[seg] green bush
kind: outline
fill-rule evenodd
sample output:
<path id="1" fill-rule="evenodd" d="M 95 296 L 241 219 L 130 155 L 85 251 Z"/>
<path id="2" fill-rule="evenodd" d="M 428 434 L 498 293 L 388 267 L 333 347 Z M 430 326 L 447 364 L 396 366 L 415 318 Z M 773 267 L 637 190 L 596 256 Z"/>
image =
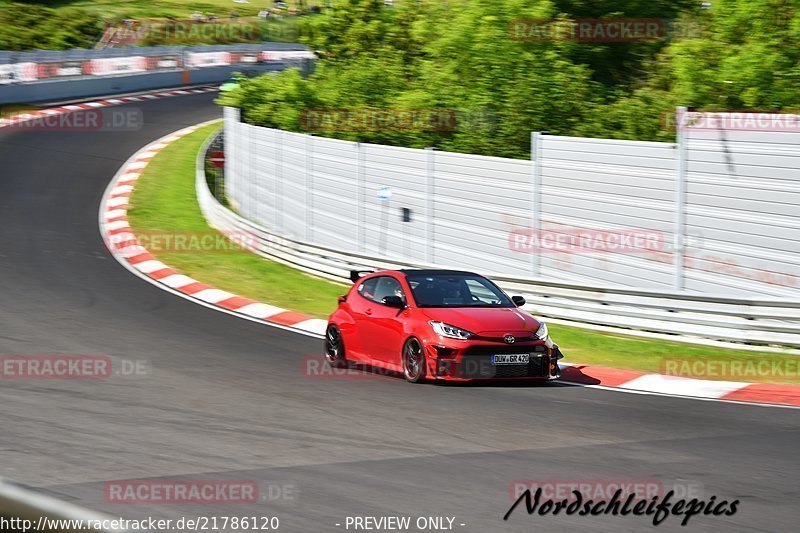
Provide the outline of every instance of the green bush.
<path id="1" fill-rule="evenodd" d="M 800 105 L 800 19 L 796 0 L 715 0 L 710 9 L 701 9 L 700 1 L 622 0 L 613 3 L 572 0 L 466 0 L 451 2 L 421 0 L 386 9 L 381 0 L 341 0 L 330 10 L 308 22 L 306 42 L 321 56 L 316 73 L 304 80 L 294 71 L 245 81 L 241 89 L 225 96 L 221 102 L 242 108 L 245 121 L 303 132 L 302 114 L 310 108 L 345 109 L 387 108 L 400 109 L 456 109 L 456 128 L 450 131 L 348 131 L 316 133 L 346 139 L 412 147 L 433 146 L 447 150 L 512 157 L 528 157 L 530 131 L 540 130 L 557 134 L 668 141 L 674 137 L 667 118 L 677 104 L 712 109 L 796 110 Z M 653 42 L 607 43 L 557 41 L 524 43 L 510 39 L 509 22 L 518 18 L 607 18 L 672 18 L 667 38 Z"/>

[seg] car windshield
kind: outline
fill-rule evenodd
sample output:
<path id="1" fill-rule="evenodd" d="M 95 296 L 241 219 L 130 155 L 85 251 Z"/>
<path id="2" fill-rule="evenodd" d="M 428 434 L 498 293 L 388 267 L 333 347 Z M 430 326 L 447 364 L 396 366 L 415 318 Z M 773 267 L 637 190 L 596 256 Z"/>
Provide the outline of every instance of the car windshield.
<path id="1" fill-rule="evenodd" d="M 487 279 L 476 275 L 464 274 L 432 273 L 416 274 L 411 273 L 406 276 L 416 302 L 419 307 L 514 307 L 514 305 L 503 292 Z"/>

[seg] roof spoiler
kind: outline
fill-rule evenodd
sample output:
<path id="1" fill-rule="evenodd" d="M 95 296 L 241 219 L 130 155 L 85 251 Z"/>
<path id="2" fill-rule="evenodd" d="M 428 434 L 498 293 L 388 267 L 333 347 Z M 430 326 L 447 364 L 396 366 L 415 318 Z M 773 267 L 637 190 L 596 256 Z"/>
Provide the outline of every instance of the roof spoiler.
<path id="1" fill-rule="evenodd" d="M 350 273 L 350 280 L 354 283 L 358 281 L 364 274 L 367 274 L 374 273 L 374 270 L 351 270 Z"/>

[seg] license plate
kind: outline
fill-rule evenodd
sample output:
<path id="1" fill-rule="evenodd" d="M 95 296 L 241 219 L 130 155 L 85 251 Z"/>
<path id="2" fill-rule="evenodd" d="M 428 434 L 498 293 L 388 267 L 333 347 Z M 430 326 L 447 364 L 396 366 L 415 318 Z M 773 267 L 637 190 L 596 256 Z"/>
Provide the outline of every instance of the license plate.
<path id="1" fill-rule="evenodd" d="M 515 365 L 528 364 L 529 362 L 530 354 L 497 354 L 491 356 L 491 363 L 494 365 Z"/>

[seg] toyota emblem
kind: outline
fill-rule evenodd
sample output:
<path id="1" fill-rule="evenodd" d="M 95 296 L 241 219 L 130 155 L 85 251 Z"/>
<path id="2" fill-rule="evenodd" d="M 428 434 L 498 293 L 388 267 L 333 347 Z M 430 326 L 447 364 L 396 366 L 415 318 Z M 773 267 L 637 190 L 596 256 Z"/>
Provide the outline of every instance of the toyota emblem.
<path id="1" fill-rule="evenodd" d="M 510 335 L 506 335 L 503 337 L 503 341 L 507 344 L 511 344 L 515 343 L 516 340 L 514 336 L 509 334 Z"/>

